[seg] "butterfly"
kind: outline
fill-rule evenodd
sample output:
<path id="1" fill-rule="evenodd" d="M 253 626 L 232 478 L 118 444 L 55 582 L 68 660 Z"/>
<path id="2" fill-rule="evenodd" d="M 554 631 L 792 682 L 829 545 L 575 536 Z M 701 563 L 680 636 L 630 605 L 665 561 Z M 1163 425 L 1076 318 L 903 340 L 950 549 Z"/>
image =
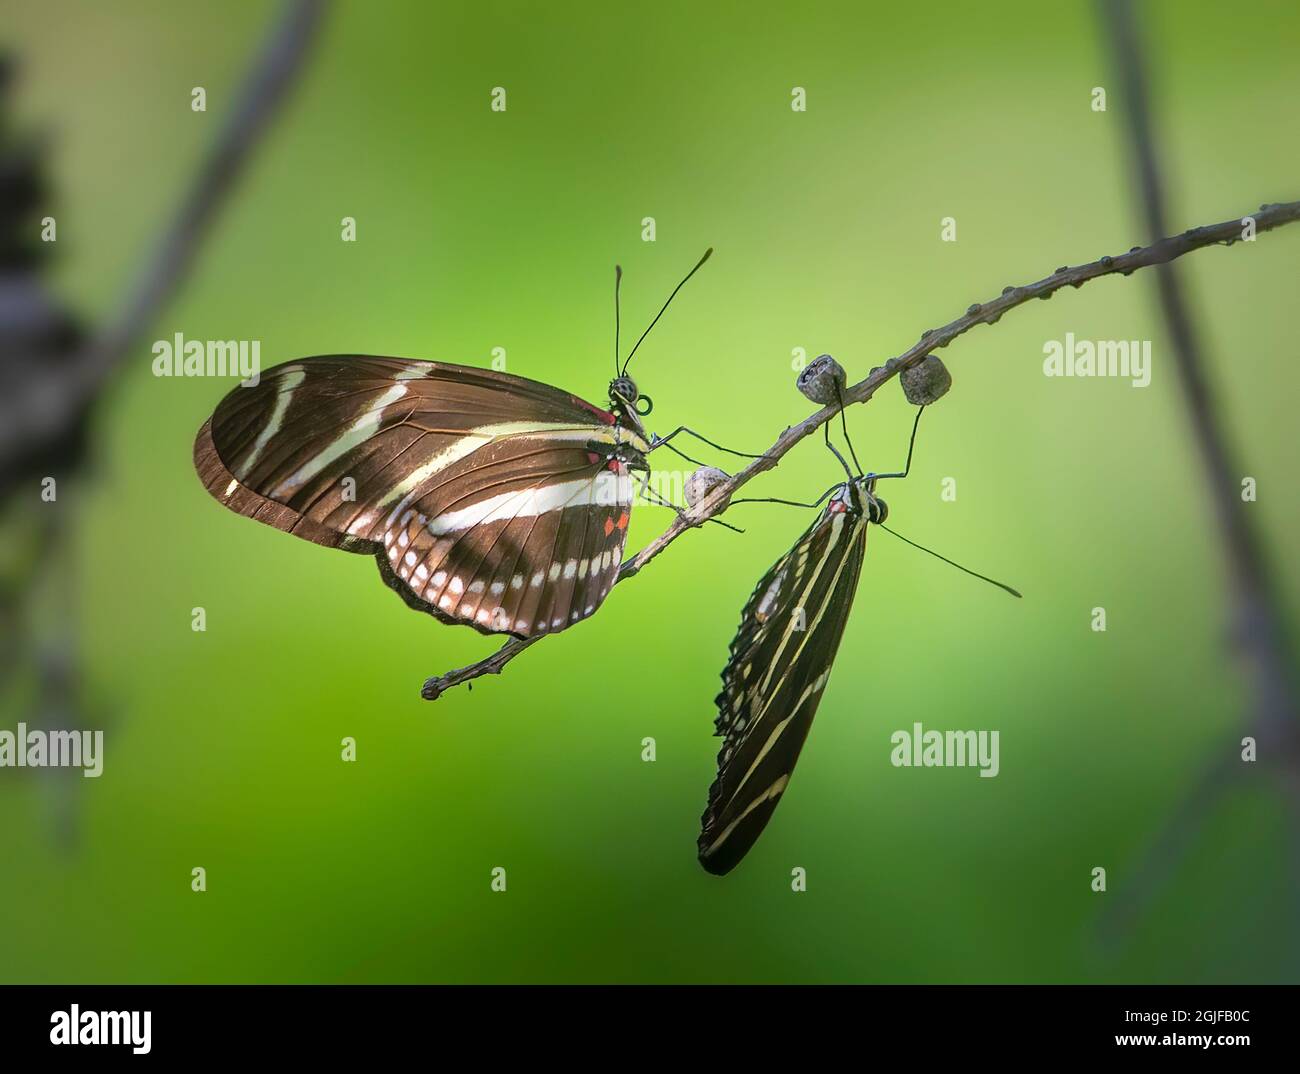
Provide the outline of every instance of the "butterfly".
<path id="1" fill-rule="evenodd" d="M 641 421 L 652 405 L 626 373 L 631 357 L 682 286 L 709 257 L 710 249 L 678 286 L 622 365 L 618 364 L 617 298 L 621 269 L 616 276 L 615 378 L 610 382 L 608 410 L 558 388 L 508 373 L 440 362 L 391 357 L 327 355 L 287 362 L 265 372 L 255 386 L 236 387 L 219 404 L 195 437 L 194 465 L 205 487 L 220 503 L 239 514 L 324 546 L 376 557 L 383 579 L 408 605 L 447 623 L 468 625 L 484 634 L 507 633 L 524 638 L 560 631 L 593 614 L 610 592 L 621 563 L 633 501 L 633 475 L 649 473 L 648 454 L 688 428 L 652 438 Z"/>
<path id="2" fill-rule="evenodd" d="M 826 688 L 852 606 L 864 560 L 869 526 L 885 526 L 889 507 L 875 492 L 877 479 L 906 477 L 911 468 L 912 448 L 902 473 L 854 475 L 828 491 L 814 506 L 826 505 L 796 543 L 760 579 L 744 608 L 722 677 L 723 688 L 716 699 L 715 733 L 723 738 L 715 780 L 710 789 L 698 844 L 699 861 L 708 872 L 722 876 L 735 867 L 758 839 L 784 794 Z M 980 575 L 975 575 L 1019 596 L 1018 591 Z"/>

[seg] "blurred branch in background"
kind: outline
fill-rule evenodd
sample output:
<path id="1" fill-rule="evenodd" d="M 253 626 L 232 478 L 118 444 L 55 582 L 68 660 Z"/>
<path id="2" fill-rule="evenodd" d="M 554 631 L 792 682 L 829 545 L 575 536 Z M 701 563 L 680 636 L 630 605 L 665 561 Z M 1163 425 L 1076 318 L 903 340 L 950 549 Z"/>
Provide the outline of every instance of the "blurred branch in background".
<path id="1" fill-rule="evenodd" d="M 57 362 L 39 361 L 0 342 L 0 372 L 5 390 L 0 397 L 0 497 L 9 491 L 14 481 L 32 474 L 29 460 L 55 448 L 84 425 L 85 412 L 128 351 L 185 280 L 213 220 L 301 69 L 324 9 L 323 0 L 294 0 L 252 67 L 231 114 L 201 166 L 192 185 L 128 296 L 86 346 L 74 349 Z M 35 473 L 51 472 L 36 466 Z"/>
<path id="2" fill-rule="evenodd" d="M 1242 239 L 1242 217 L 1215 224 L 1198 227 L 1158 240 L 1145 247 L 1132 247 L 1128 252 L 1073 267 L 1063 265 L 1052 274 L 1030 284 L 1005 287 L 998 298 L 969 306 L 965 314 L 938 329 L 927 329 L 916 344 L 844 391 L 844 405 L 867 402 L 882 384 L 923 361 L 930 354 L 980 324 L 996 324 L 1003 314 L 1033 299 L 1047 299 L 1066 286 L 1077 288 L 1092 280 L 1115 274 L 1126 276 L 1143 267 L 1162 266 L 1191 251 L 1213 245 L 1231 245 Z M 789 450 L 839 413 L 838 406 L 827 406 L 793 427 L 787 428 L 766 452 L 738 473 L 716 487 L 709 496 L 680 514 L 667 529 L 621 566 L 616 583 L 632 577 L 683 533 L 724 512 L 736 490 L 761 473 L 774 468 Z M 487 674 L 499 674 L 515 656 L 547 635 L 535 635 L 530 638 L 507 641 L 496 653 L 475 663 L 426 680 L 421 692 L 425 700 L 437 700 L 446 690 Z M 1251 217 L 1257 234 L 1300 219 L 1300 201 L 1262 206 Z"/>
<path id="3" fill-rule="evenodd" d="M 0 528 L 0 690 L 17 695 L 23 671 L 32 670 L 31 697 L 20 701 L 33 725 L 53 730 L 88 727 L 79 685 L 74 537 L 79 511 L 67 498 L 88 467 L 87 435 L 92 409 L 139 339 L 184 282 L 222 205 L 300 73 L 323 16 L 325 0 L 292 0 L 245 77 L 234 106 L 173 217 L 163 230 L 137 281 L 102 326 L 88 331 L 51 296 L 40 275 L 52 245 L 39 241 L 48 196 L 42 143 L 11 132 L 6 106 L 15 65 L 0 60 Z M 80 771 L 49 769 L 56 777 L 80 777 Z M 104 726 L 97 711 L 94 726 Z"/>
<path id="4" fill-rule="evenodd" d="M 1206 479 L 1204 498 L 1217 527 L 1227 575 L 1230 649 L 1240 658 L 1249 692 L 1247 734 L 1256 738 L 1260 760 L 1279 776 L 1291 806 L 1292 868 L 1300 864 L 1300 770 L 1297 686 L 1281 597 L 1264 548 L 1241 498 L 1242 471 L 1237 467 L 1216 411 L 1203 348 L 1175 268 L 1167 263 L 1156 270 L 1159 301 L 1171 337 L 1177 374 L 1187 406 L 1192 436 Z M 1111 943 L 1126 937 L 1169 879 L 1225 790 L 1252 769 L 1241 758 L 1241 733 L 1223 745 L 1192 792 L 1176 810 L 1129 883 L 1116 891 L 1102 926 Z M 1150 235 L 1165 233 L 1167 214 L 1160 153 L 1148 86 L 1149 67 L 1132 5 L 1124 0 L 1101 0 L 1099 10 L 1119 84 L 1136 171 L 1143 218 Z"/>

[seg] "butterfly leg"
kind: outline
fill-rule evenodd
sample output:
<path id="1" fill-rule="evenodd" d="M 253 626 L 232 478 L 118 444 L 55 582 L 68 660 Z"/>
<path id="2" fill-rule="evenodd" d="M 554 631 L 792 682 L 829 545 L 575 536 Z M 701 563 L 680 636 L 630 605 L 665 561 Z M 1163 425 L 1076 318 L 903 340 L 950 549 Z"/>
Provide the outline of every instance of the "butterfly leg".
<path id="1" fill-rule="evenodd" d="M 649 450 L 654 451 L 657 447 L 665 445 L 671 440 L 681 434 L 689 435 L 720 451 L 740 457 L 752 459 L 766 458 L 766 454 L 757 454 L 741 452 L 728 448 L 713 441 L 692 429 L 685 426 L 680 426 L 665 437 L 654 436 Z"/>
<path id="2" fill-rule="evenodd" d="M 642 482 L 640 490 L 643 497 L 648 500 L 659 505 L 667 507 L 672 510 L 679 516 L 684 515 L 684 509 L 674 503 L 669 499 L 661 495 L 650 487 L 648 477 Z M 709 518 L 704 521 L 712 522 L 738 533 L 742 533 L 745 531 L 715 518 Z"/>
<path id="3" fill-rule="evenodd" d="M 903 472 L 870 475 L 877 479 L 884 478 L 904 478 L 908 476 L 912 462 L 913 452 L 921 415 L 925 407 L 921 405 L 918 409 L 911 434 L 905 466 Z"/>
<path id="4" fill-rule="evenodd" d="M 706 464 L 683 452 L 665 440 L 652 444 L 651 451 L 658 447 L 665 447 L 674 454 L 698 467 Z"/>
<path id="5" fill-rule="evenodd" d="M 831 442 L 829 433 L 830 423 L 823 424 L 825 445 L 830 452 L 836 457 L 844 469 L 850 481 L 855 480 L 856 476 L 844 458 Z"/>
<path id="6" fill-rule="evenodd" d="M 844 399 L 839 383 L 835 381 L 835 389 L 838 402 L 843 435 L 853 461 L 857 474 L 862 475 L 862 469 L 848 433 Z M 827 423 L 827 439 L 829 444 L 829 423 Z"/>
<path id="7" fill-rule="evenodd" d="M 738 498 L 731 501 L 732 505 L 744 503 L 772 503 L 793 506 L 803 508 L 816 508 L 826 501 L 835 491 L 843 487 L 843 483 L 836 483 L 826 490 L 816 501 L 809 503 L 781 498 L 768 497 L 762 498 Z"/>

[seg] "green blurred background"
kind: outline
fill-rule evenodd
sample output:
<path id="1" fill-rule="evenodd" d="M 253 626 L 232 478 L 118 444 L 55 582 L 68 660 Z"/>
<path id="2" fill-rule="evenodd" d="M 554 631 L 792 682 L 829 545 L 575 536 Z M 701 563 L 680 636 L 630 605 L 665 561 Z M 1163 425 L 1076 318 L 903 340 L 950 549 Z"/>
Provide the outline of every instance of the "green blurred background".
<path id="1" fill-rule="evenodd" d="M 146 341 L 97 413 L 96 483 L 78 486 L 86 690 L 107 731 L 105 775 L 97 781 L 1 771 L 0 979 L 7 981 L 1280 981 L 1300 978 L 1290 834 L 1275 787 L 1262 771 L 1224 801 L 1126 944 L 1102 946 L 1102 909 L 1123 895 L 1154 833 L 1244 717 L 1242 684 L 1225 651 L 1224 574 L 1149 274 L 1034 302 L 944 351 L 956 387 L 924 421 L 912 478 L 888 490 L 892 521 L 905 534 L 1024 589 L 1018 603 L 883 535 L 873 539 L 839 661 L 787 798 L 748 860 L 721 881 L 698 868 L 694 843 L 716 752 L 712 700 L 739 611 L 755 580 L 808 523 L 807 512 L 737 506 L 743 536 L 714 527 L 687 535 L 587 622 L 530 650 L 501 675 L 424 704 L 422 679 L 490 653 L 493 641 L 409 612 L 380 582 L 373 563 L 294 540 L 219 509 L 191 471 L 191 439 L 231 382 L 153 378 Z M 264 363 L 341 350 L 486 364 L 504 346 L 510 370 L 602 401 L 610 373 L 612 264 L 623 263 L 625 332 L 639 332 L 706 245 L 717 251 L 644 346 L 633 367 L 661 433 L 682 422 L 751 452 L 811 410 L 793 388 L 792 349 L 833 353 L 855 378 L 1002 287 L 1142 242 L 1121 109 L 1090 4 L 347 4 L 334 8 L 309 69 L 225 212 L 191 282 L 148 337 L 260 338 Z M 24 59 L 22 118 L 55 134 L 60 293 L 91 315 L 111 309 L 219 126 L 274 4 L 4 3 L 0 38 Z M 1300 196 L 1300 145 L 1285 127 L 1300 93 L 1300 8 L 1169 2 L 1146 7 L 1157 64 L 1154 81 L 1180 230 Z M 1279 561 L 1300 521 L 1294 489 L 1298 227 L 1178 262 L 1204 331 L 1225 420 L 1260 499 L 1249 507 Z M 913 724 L 1001 731 L 1001 773 L 890 767 L 889 734 Z M 1042 345 L 1069 332 L 1082 339 L 1152 339 L 1153 384 L 1044 378 Z M 849 420 L 867 467 L 898 467 L 912 413 L 893 384 Z M 750 492 L 803 498 L 835 480 L 835 460 L 810 440 Z M 78 838 L 56 843 L 52 801 L 73 793 Z M 642 545 L 669 521 L 665 509 L 637 509 L 630 544 Z M 1280 564 L 1289 607 L 1300 597 L 1295 558 Z M 1112 89 L 1107 113 L 1090 109 L 1092 87 Z M 207 88 L 208 112 L 190 112 L 190 88 Z M 341 737 L 357 738 L 358 762 L 340 761 Z M 342 217 L 357 218 L 358 242 L 340 242 Z M 1094 866 L 1108 869 L 1109 892 L 1089 890 Z M 494 85 L 509 92 L 504 115 L 488 109 Z M 791 87 L 807 88 L 807 113 L 791 112 Z M 190 892 L 192 867 L 207 869 L 208 892 Z M 508 892 L 489 891 L 495 866 L 508 869 Z M 791 892 L 791 868 L 807 869 L 808 892 Z M 192 607 L 207 608 L 207 632 L 190 630 Z M 958 242 L 939 241 L 945 216 L 957 219 Z M 1096 605 L 1108 609 L 1108 632 L 1089 629 Z M 11 700 L 0 726 L 12 729 L 24 711 Z"/>

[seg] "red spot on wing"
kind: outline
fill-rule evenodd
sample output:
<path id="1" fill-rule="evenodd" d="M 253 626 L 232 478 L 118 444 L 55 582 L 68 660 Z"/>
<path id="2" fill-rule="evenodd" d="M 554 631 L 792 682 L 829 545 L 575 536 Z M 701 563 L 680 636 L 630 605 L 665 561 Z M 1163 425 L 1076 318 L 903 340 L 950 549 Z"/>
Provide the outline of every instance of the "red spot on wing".
<path id="1" fill-rule="evenodd" d="M 625 530 L 629 523 L 630 517 L 627 511 L 623 511 L 620 516 L 616 524 L 617 528 L 620 530 Z"/>
<path id="2" fill-rule="evenodd" d="M 569 396 L 573 402 L 579 406 L 589 411 L 603 423 L 608 425 L 612 425 L 616 423 L 617 419 L 615 415 L 584 400 L 576 396 Z"/>
<path id="3" fill-rule="evenodd" d="M 615 527 L 614 521 L 610 518 L 606 518 L 604 524 L 604 531 L 606 536 L 609 536 L 613 531 Z"/>

